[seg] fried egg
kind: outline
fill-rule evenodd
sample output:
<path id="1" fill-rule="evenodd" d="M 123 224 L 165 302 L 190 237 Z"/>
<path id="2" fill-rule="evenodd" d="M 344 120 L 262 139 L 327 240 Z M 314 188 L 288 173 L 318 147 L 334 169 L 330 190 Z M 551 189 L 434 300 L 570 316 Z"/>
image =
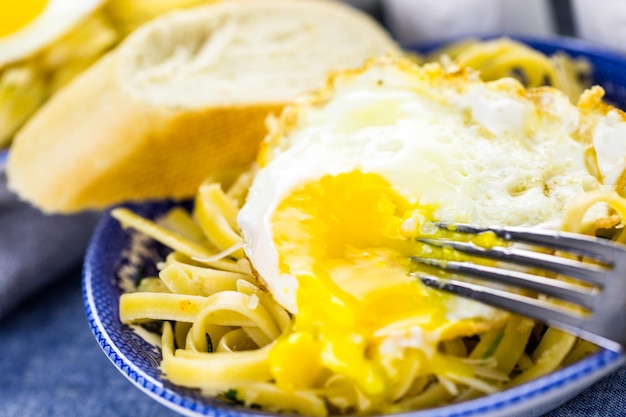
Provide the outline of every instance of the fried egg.
<path id="1" fill-rule="evenodd" d="M 437 233 L 432 221 L 445 221 L 558 228 L 567 203 L 584 192 L 612 187 L 601 178 L 598 159 L 610 159 L 604 150 L 592 158 L 588 149 L 611 140 L 626 125 L 621 115 L 605 116 L 596 130 L 613 132 L 596 135 L 582 132 L 584 114 L 557 90 L 548 88 L 528 90 L 512 78 L 483 83 L 474 71 L 462 69 L 445 69 L 435 64 L 419 67 L 404 61 L 382 59 L 372 61 L 361 70 L 335 75 L 324 90 L 304 98 L 286 110 L 274 124 L 259 157 L 260 168 L 237 219 L 244 237 L 244 250 L 253 268 L 275 299 L 295 316 L 294 332 L 302 336 L 299 343 L 282 341 L 282 348 L 289 344 L 317 353 L 324 367 L 355 379 L 366 393 L 375 393 L 383 383 L 376 364 L 367 358 L 377 355 L 401 355 L 404 348 L 415 348 L 434 359 L 439 342 L 485 331 L 501 324 L 507 314 L 499 310 L 425 287 L 411 273 L 416 269 L 409 260 L 410 255 L 427 253 L 430 249 L 413 238 Z M 610 162 L 609 172 L 624 171 L 624 159 Z M 302 340 L 314 340 L 305 349 Z M 599 208 L 598 217 L 607 214 Z"/>
<path id="2" fill-rule="evenodd" d="M 105 0 L 83 0 L 79 1 L 67 0 L 24 0 L 16 2 L 8 1 L 0 2 L 0 67 L 13 62 L 21 60 L 38 52 L 72 29 L 86 16 L 103 4 Z"/>

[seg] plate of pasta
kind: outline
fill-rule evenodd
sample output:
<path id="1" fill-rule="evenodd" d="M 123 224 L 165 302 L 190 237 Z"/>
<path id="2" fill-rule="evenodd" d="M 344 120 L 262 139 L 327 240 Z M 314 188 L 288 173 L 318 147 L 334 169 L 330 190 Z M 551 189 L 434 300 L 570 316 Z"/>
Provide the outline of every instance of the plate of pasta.
<path id="1" fill-rule="evenodd" d="M 621 240 L 626 149 L 609 140 L 626 125 L 624 115 L 604 102 L 626 107 L 626 59 L 569 39 L 544 40 L 496 38 L 464 41 L 418 49 L 412 57 L 372 59 L 360 70 L 337 72 L 324 88 L 288 106 L 272 125 L 255 165 L 230 184 L 206 182 L 191 202 L 162 201 L 117 206 L 105 212 L 90 243 L 83 269 L 83 298 L 89 324 L 101 348 L 121 373 L 147 395 L 185 416 L 240 416 L 290 414 L 317 416 L 409 414 L 413 417 L 540 415 L 557 407 L 625 363 L 624 353 L 607 350 L 538 322 L 420 285 L 411 255 L 455 260 L 458 254 L 433 248 L 421 239 L 443 233 L 432 225 L 443 220 L 559 228 Z M 482 236 L 472 244 L 496 245 L 490 236 Z M 616 150 L 625 154 L 622 159 L 612 157 Z"/>

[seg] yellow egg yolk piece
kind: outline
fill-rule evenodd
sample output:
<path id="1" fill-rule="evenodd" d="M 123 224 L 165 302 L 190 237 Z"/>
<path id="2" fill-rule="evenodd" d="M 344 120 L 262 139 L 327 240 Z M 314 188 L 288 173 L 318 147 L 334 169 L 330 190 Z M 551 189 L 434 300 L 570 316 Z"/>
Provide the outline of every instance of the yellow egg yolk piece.
<path id="1" fill-rule="evenodd" d="M 422 245 L 411 238 L 417 231 L 402 229 L 408 219 L 430 221 L 435 208 L 413 204 L 393 189 L 388 182 L 376 174 L 354 171 L 334 176 L 330 175 L 296 188 L 279 204 L 272 217 L 273 240 L 278 253 L 280 273 L 295 276 L 298 282 L 297 309 L 292 336 L 280 339 L 270 360 L 277 383 L 287 388 L 313 386 L 316 379 L 325 369 L 348 378 L 371 397 L 381 393 L 391 381 L 381 362 L 373 358 L 384 339 L 379 332 L 419 327 L 426 334 L 434 335 L 429 347 L 431 352 L 435 351 L 439 336 L 446 327 L 463 325 L 467 320 L 447 320 L 449 295 L 426 287 L 409 273 L 415 268 L 408 257 L 423 251 Z M 305 351 L 314 356 L 306 360 L 299 359 L 298 351 Z M 465 331 L 457 329 L 456 333 L 470 334 L 477 329 L 469 325 Z"/>
<path id="2" fill-rule="evenodd" d="M 48 3 L 48 0 L 23 0 L 18 2 L 8 1 L 0 2 L 0 37 L 2 37 L 13 34 L 26 26 L 40 15 L 46 7 Z"/>

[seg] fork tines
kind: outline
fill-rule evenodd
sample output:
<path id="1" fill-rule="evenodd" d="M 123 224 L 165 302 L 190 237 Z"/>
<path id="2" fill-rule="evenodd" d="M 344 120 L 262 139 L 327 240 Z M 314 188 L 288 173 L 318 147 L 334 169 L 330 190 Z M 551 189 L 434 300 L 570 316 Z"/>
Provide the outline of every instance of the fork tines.
<path id="1" fill-rule="evenodd" d="M 428 286 L 452 293 L 481 302 L 528 317 L 536 319 L 558 327 L 614 350 L 619 350 L 620 346 L 614 342 L 602 338 L 598 338 L 596 334 L 586 331 L 585 327 L 586 315 L 571 309 L 567 309 L 547 300 L 532 298 L 508 291 L 453 279 L 441 279 L 437 277 L 423 274 L 418 274 L 420 280 Z"/>
<path id="2" fill-rule="evenodd" d="M 501 283 L 538 292 L 550 296 L 574 303 L 588 309 L 592 308 L 594 297 L 599 291 L 597 287 L 591 287 L 524 272 L 476 264 L 471 262 L 445 261 L 427 258 L 411 257 L 412 261 L 441 269 L 454 274 L 473 277 Z M 430 283 L 438 279 L 422 274 L 419 279 L 427 279 Z M 447 284 L 459 286 L 460 282 L 455 283 L 446 281 Z"/>
<path id="3" fill-rule="evenodd" d="M 500 247 L 484 248 L 469 242 L 462 242 L 451 240 L 439 239 L 417 238 L 419 242 L 438 247 L 447 247 L 472 256 L 496 260 L 527 267 L 543 269 L 582 280 L 594 284 L 602 284 L 602 273 L 612 264 L 604 263 L 600 264 L 584 263 L 579 260 L 528 250 L 511 247 Z M 592 259 L 588 249 L 585 254 L 588 259 L 598 261 L 598 257 Z M 420 262 L 419 258 L 412 260 Z M 588 246 L 591 242 L 585 242 Z M 543 247 L 548 248 L 544 243 Z"/>
<path id="4" fill-rule="evenodd" d="M 493 267 L 468 262 L 444 261 L 430 258 L 412 257 L 412 261 L 432 266 L 449 272 L 497 281 L 503 283 L 541 292 L 586 306 L 589 304 L 589 296 L 594 294 L 587 285 L 579 285 L 546 277 L 541 271 L 547 271 L 579 280 L 583 283 L 598 286 L 602 286 L 606 272 L 613 267 L 618 251 L 622 249 L 600 239 L 582 235 L 546 230 L 534 230 L 512 227 L 478 227 L 470 225 L 453 223 L 437 223 L 438 227 L 459 233 L 472 234 L 491 232 L 504 241 L 522 243 L 554 251 L 568 252 L 577 258 L 566 257 L 513 246 L 496 246 L 487 248 L 476 245 L 474 243 L 442 238 L 417 238 L 417 241 L 433 246 L 452 249 L 477 258 L 485 258 L 536 270 L 538 274 L 517 271 L 511 268 Z"/>
<path id="5" fill-rule="evenodd" d="M 480 227 L 466 224 L 447 222 L 440 222 L 435 224 L 441 229 L 462 233 L 471 234 L 477 234 L 485 232 L 491 232 L 501 239 L 507 241 L 512 241 L 531 244 L 555 250 L 560 250 L 592 259 L 604 264 L 612 265 L 615 261 L 615 257 L 620 250 L 616 248 L 614 244 L 606 240 L 600 239 L 590 236 L 544 229 L 531 229 L 520 227 Z"/>
<path id="6" fill-rule="evenodd" d="M 447 247 L 474 256 L 496 260 L 527 267 L 543 269 L 574 278 L 593 284 L 602 284 L 604 272 L 611 269 L 620 255 L 624 253 L 624 248 L 606 240 L 594 237 L 571 233 L 541 229 L 532 229 L 517 227 L 479 227 L 471 225 L 456 223 L 442 223 L 435 223 L 439 228 L 465 234 L 478 234 L 490 231 L 503 241 L 532 245 L 534 250 L 527 250 L 516 247 L 506 247 L 498 246 L 490 248 L 484 248 L 471 243 L 445 239 L 417 238 L 420 242 L 439 247 Z M 535 251 L 542 248 L 551 251 L 565 252 L 572 255 L 577 255 L 575 259 Z"/>
<path id="7" fill-rule="evenodd" d="M 469 261 L 444 260 L 414 256 L 411 261 L 434 268 L 433 274 L 418 270 L 412 274 L 427 285 L 549 323 L 612 349 L 619 349 L 621 345 L 626 345 L 626 322 L 622 319 L 626 309 L 626 295 L 624 278 L 618 270 L 626 267 L 626 246 L 597 238 L 569 233 L 511 227 L 478 227 L 470 225 L 450 223 L 437 223 L 438 227 L 460 233 L 477 234 L 485 232 L 492 232 L 501 239 L 513 243 L 523 243 L 524 250 L 517 245 L 485 248 L 473 243 L 444 238 L 417 238 L 419 242 L 438 247 L 449 248 L 470 255 Z M 498 261 L 494 266 L 472 261 L 486 258 Z M 485 285 L 480 282 L 495 282 L 504 286 Z M 553 253 L 537 252 L 544 248 Z M 460 277 L 470 277 L 478 280 L 468 280 Z M 559 276 L 569 279 L 554 279 Z M 570 257 L 562 256 L 565 251 Z"/>

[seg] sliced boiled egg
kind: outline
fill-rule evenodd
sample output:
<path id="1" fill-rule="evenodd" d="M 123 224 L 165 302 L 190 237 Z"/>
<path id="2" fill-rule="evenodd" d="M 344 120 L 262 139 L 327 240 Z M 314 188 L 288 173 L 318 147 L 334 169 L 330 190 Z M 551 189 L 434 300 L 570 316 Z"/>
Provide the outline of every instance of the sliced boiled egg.
<path id="1" fill-rule="evenodd" d="M 10 1 L 0 2 L 0 68 L 8 64 L 28 57 L 41 50 L 68 32 L 84 18 L 103 4 L 105 0 L 83 0 L 79 1 L 67 0 L 24 0 L 16 2 Z"/>

